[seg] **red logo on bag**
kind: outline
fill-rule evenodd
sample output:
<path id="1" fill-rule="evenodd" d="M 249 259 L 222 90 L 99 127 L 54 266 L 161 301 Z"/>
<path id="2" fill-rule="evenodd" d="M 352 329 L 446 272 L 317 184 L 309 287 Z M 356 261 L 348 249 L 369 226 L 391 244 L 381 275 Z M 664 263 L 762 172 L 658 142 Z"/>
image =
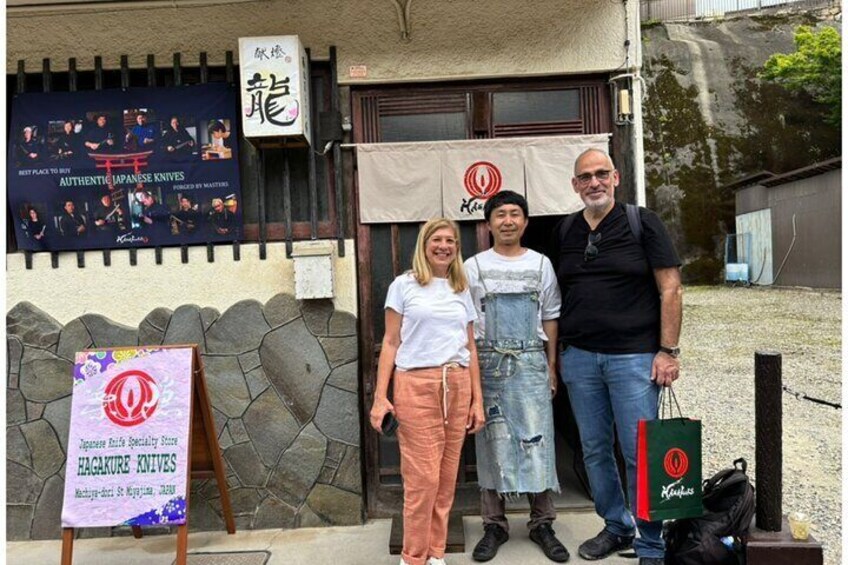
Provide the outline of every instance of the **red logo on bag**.
<path id="1" fill-rule="evenodd" d="M 150 375 L 138 370 L 133 370 L 119 374 L 110 381 L 106 387 L 103 402 L 104 412 L 109 419 L 116 424 L 123 427 L 131 427 L 142 423 L 152 416 L 158 406 L 159 396 L 159 389 L 157 383 Z"/>
<path id="2" fill-rule="evenodd" d="M 689 464 L 688 457 L 684 451 L 678 448 L 671 448 L 666 454 L 664 458 L 663 464 L 665 472 L 673 479 L 678 479 L 684 476 L 689 469 Z"/>
<path id="3" fill-rule="evenodd" d="M 464 175 L 464 185 L 467 191 L 472 197 L 487 200 L 499 192 L 502 184 L 502 175 L 500 171 L 494 164 L 484 161 L 478 161 L 468 167 Z"/>

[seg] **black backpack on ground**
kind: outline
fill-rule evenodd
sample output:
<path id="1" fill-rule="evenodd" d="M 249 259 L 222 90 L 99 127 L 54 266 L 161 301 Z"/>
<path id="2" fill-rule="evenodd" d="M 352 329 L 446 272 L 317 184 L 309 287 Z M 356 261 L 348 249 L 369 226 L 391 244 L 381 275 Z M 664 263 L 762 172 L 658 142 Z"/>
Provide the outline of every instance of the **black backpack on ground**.
<path id="1" fill-rule="evenodd" d="M 705 511 L 701 517 L 677 520 L 669 523 L 665 534 L 666 542 L 666 565 L 740 565 L 744 563 L 744 549 L 740 540 L 747 534 L 755 512 L 755 502 L 754 489 L 746 473 L 748 463 L 741 458 L 734 461 L 733 467 L 721 471 L 703 483 L 703 503 Z"/>

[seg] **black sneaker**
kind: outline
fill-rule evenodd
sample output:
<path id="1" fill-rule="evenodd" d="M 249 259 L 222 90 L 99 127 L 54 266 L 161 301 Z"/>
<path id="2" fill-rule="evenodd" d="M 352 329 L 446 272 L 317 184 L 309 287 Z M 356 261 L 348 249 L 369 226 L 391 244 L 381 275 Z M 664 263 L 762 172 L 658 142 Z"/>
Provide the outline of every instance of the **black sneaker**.
<path id="1" fill-rule="evenodd" d="M 664 558 L 660 558 L 641 557 L 639 560 L 639 565 L 664 565 L 665 561 Z"/>
<path id="2" fill-rule="evenodd" d="M 555 562 L 563 563 L 569 560 L 570 556 L 568 551 L 556 537 L 554 532 L 550 524 L 542 524 L 530 531 L 530 539 L 541 547 L 546 557 Z"/>
<path id="3" fill-rule="evenodd" d="M 499 546 L 508 541 L 509 535 L 503 528 L 496 524 L 491 523 L 484 525 L 484 535 L 476 545 L 473 551 L 472 556 L 475 561 L 482 562 L 488 561 L 495 557 L 498 551 Z"/>
<path id="4" fill-rule="evenodd" d="M 587 560 L 598 560 L 603 559 L 616 552 L 631 548 L 635 536 L 618 536 L 604 529 L 596 536 L 586 541 L 578 547 L 579 556 Z"/>

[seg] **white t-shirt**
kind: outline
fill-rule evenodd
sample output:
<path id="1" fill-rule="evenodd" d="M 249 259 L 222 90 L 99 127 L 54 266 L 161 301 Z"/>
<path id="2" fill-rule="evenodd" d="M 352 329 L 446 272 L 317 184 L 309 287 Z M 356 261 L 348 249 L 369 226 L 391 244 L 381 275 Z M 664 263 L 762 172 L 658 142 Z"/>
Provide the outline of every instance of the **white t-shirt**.
<path id="1" fill-rule="evenodd" d="M 425 286 L 420 286 L 411 273 L 405 273 L 395 278 L 388 289 L 385 306 L 402 315 L 401 330 L 401 343 L 394 363 L 400 371 L 437 366 L 453 362 L 468 366 L 470 358 L 467 325 L 478 318 L 468 289 L 456 294 L 446 279 L 434 278 Z"/>
<path id="2" fill-rule="evenodd" d="M 543 330 L 542 321 L 557 319 L 560 315 L 561 297 L 557 279 L 550 260 L 535 251 L 528 249 L 520 256 L 510 257 L 496 253 L 493 249 L 489 249 L 465 261 L 465 267 L 475 308 L 477 312 L 478 321 L 475 325 L 475 337 L 481 340 L 485 335 L 485 314 L 482 308 L 481 301 L 487 291 L 494 293 L 513 293 L 540 290 L 540 307 L 536 332 L 541 340 L 547 341 L 547 337 Z M 478 269 L 478 262 L 486 287 L 483 287 Z M 541 265 L 541 286 L 538 282 Z"/>

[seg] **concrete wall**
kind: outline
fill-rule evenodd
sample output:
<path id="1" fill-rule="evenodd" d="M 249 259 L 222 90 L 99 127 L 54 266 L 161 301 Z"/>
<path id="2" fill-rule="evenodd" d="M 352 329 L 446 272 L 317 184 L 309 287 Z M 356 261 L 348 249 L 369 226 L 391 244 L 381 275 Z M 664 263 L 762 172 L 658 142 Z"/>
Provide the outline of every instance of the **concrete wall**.
<path id="1" fill-rule="evenodd" d="M 7 304 L 9 308 L 22 301 L 32 302 L 63 325 L 83 313 L 94 312 L 126 325 L 138 325 L 150 311 L 157 307 L 175 309 L 182 304 L 198 304 L 223 311 L 241 300 L 250 299 L 265 302 L 278 293 L 294 294 L 294 262 L 285 257 L 285 243 L 267 244 L 267 258 L 260 261 L 258 244 L 241 244 L 241 260 L 234 262 L 231 245 L 215 246 L 215 262 L 207 262 L 205 246 L 189 247 L 189 262 L 182 265 L 179 248 L 164 248 L 162 265 L 156 265 L 153 249 L 138 250 L 137 266 L 130 266 L 127 250 L 112 250 L 110 267 L 104 267 L 102 251 L 85 252 L 85 269 L 77 268 L 76 253 L 61 253 L 59 269 L 52 269 L 48 253 L 33 254 L 33 269 L 26 270 L 23 253 L 7 255 Z M 334 271 L 335 309 L 356 314 L 356 268 L 353 241 L 349 239 L 346 243 L 346 256 L 340 259 L 334 251 Z"/>
<path id="2" fill-rule="evenodd" d="M 842 233 L 841 228 L 841 179 L 842 169 L 838 169 L 813 177 L 769 188 L 769 205 L 772 211 L 772 226 L 775 273 L 775 284 L 783 286 L 804 286 L 816 288 L 841 288 Z M 793 237 L 793 214 L 795 218 L 796 238 L 782 271 L 778 274 L 777 270 L 789 250 Z"/>
<path id="3" fill-rule="evenodd" d="M 147 54 L 155 54 L 158 65 L 170 64 L 173 52 L 182 52 L 184 66 L 196 65 L 199 52 L 208 52 L 210 64 L 223 64 L 226 49 L 237 51 L 237 38 L 244 36 L 297 34 L 316 58 L 328 58 L 328 46 L 337 45 L 340 83 L 351 82 L 348 71 L 351 65 L 367 65 L 367 79 L 358 82 L 380 82 L 581 73 L 617 69 L 624 61 L 624 14 L 623 3 L 592 0 L 540 0 L 523 4 L 508 0 L 409 0 L 408 40 L 402 40 L 398 14 L 391 0 L 343 1 L 339 0 L 151 0 L 145 1 L 7 8 L 7 72 L 14 73 L 21 58 L 29 71 L 40 71 L 43 57 L 52 59 L 52 70 L 66 70 L 68 57 L 76 57 L 79 70 L 93 68 L 93 55 L 102 55 L 104 68 L 117 68 L 122 54 L 128 55 L 130 67 L 144 67 Z M 631 60 L 638 65 L 638 2 L 628 2 L 629 20 L 634 47 Z"/>

